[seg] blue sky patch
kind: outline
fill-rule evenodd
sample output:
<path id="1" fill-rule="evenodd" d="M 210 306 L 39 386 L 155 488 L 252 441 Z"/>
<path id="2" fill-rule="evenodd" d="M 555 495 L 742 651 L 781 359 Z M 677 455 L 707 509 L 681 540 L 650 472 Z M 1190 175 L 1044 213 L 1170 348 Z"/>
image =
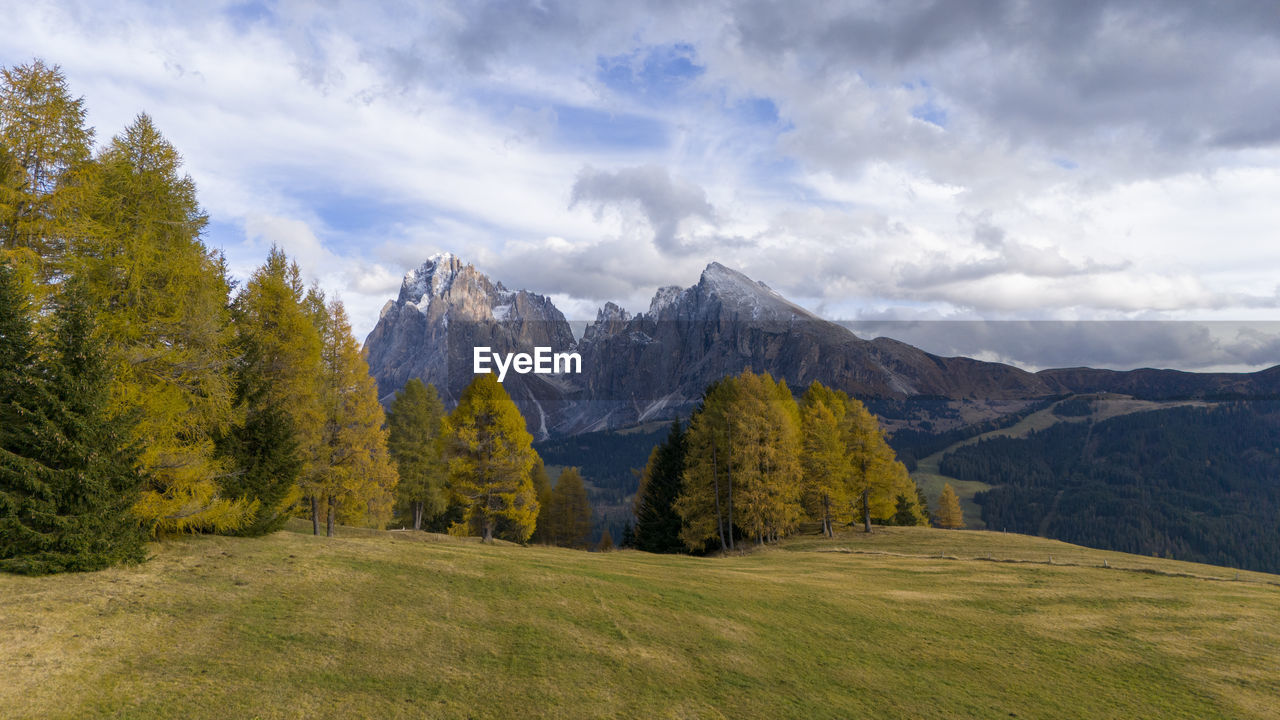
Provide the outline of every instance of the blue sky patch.
<path id="1" fill-rule="evenodd" d="M 600 148 L 638 150 L 665 147 L 668 141 L 667 127 L 664 123 L 656 119 L 640 115 L 624 113 L 612 113 L 591 108 L 562 105 L 553 106 L 557 120 L 555 134 L 556 144 L 576 148 Z"/>
<path id="2" fill-rule="evenodd" d="M 927 100 L 927 101 L 912 108 L 911 113 L 912 117 L 935 125 L 944 129 L 947 127 L 948 119 L 947 111 L 933 102 L 933 100 Z"/>
<path id="3" fill-rule="evenodd" d="M 626 96 L 651 100 L 668 100 L 679 94 L 690 82 L 703 74 L 706 68 L 697 63 L 696 50 L 692 45 L 679 43 L 667 45 L 650 46 L 627 54 L 598 58 L 596 75 L 598 80 L 612 91 Z"/>
<path id="4" fill-rule="evenodd" d="M 223 12 L 231 21 L 234 27 L 242 32 L 250 26 L 260 22 L 268 22 L 274 20 L 274 15 L 268 3 L 257 0 L 250 0 L 225 7 Z"/>
<path id="5" fill-rule="evenodd" d="M 735 108 L 740 117 L 746 122 L 757 125 L 774 126 L 779 123 L 780 118 L 777 106 L 773 101 L 767 98 L 749 98 L 736 103 Z"/>

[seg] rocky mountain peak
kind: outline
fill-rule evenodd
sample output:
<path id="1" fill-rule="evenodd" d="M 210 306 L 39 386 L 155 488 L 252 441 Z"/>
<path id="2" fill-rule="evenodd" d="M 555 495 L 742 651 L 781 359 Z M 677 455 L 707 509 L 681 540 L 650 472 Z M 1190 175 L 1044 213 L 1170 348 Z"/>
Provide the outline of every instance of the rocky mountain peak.
<path id="1" fill-rule="evenodd" d="M 957 398 L 980 397 L 1020 401 L 1053 393 L 1057 385 L 1015 368 L 965 359 L 942 359 L 901 343 L 863 341 L 839 325 L 825 321 L 736 270 L 714 262 L 707 265 L 697 284 L 684 289 L 672 286 L 657 289 L 647 312 L 633 316 L 615 303 L 606 303 L 576 341 L 567 321 L 548 297 L 522 290 L 510 291 L 452 254 L 438 254 L 405 275 L 399 298 L 386 306 L 365 345 L 370 368 L 386 401 L 413 376 L 435 384 L 448 405 L 456 401 L 473 376 L 473 348 L 484 346 L 496 354 L 528 352 L 536 346 L 581 353 L 581 374 L 559 375 L 518 374 L 507 378 L 504 388 L 524 413 L 530 431 L 539 437 L 619 427 L 688 413 L 710 382 L 748 367 L 769 372 L 798 388 L 816 380 L 860 396 L 893 398 L 921 394 Z"/>
<path id="2" fill-rule="evenodd" d="M 685 290 L 678 286 L 666 286 L 660 288 L 656 291 L 649 308 L 648 314 L 655 318 L 662 313 L 663 310 L 678 303 L 680 296 Z"/>
<path id="3" fill-rule="evenodd" d="M 428 296 L 442 296 L 451 288 L 454 281 L 464 267 L 462 260 L 450 252 L 433 254 L 420 266 L 407 272 L 403 279 L 399 298 L 401 302 L 418 302 Z"/>
<path id="4" fill-rule="evenodd" d="M 718 299 L 724 308 L 759 319 L 768 317 L 783 319 L 794 316 L 810 319 L 818 319 L 812 313 L 791 302 L 762 282 L 755 281 L 738 271 L 716 262 L 711 262 L 704 270 L 695 289 L 702 297 Z"/>

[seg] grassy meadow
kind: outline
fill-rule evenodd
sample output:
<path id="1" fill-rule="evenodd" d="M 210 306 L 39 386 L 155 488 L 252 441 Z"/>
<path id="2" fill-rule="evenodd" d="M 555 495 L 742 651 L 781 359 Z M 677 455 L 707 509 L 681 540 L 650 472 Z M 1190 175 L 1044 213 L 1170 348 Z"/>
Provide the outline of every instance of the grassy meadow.
<path id="1" fill-rule="evenodd" d="M 804 535 L 767 549 L 719 558 L 657 556 L 628 551 L 603 554 L 477 542 L 413 532 L 346 531 L 338 538 L 313 537 L 295 529 L 262 538 L 193 537 L 153 545 L 149 563 L 94 573 L 36 578 L 0 576 L 0 716 L 7 718 L 115 717 L 232 718 L 401 717 L 951 718 L 1255 718 L 1280 716 L 1280 577 L 1081 548 L 1054 541 L 999 533 L 893 528 L 826 539 Z"/>

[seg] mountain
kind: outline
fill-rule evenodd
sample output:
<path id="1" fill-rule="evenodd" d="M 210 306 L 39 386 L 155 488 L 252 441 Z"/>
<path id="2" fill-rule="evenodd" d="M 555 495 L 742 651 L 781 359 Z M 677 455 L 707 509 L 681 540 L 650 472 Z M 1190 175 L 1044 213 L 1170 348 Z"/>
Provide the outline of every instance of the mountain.
<path id="1" fill-rule="evenodd" d="M 1209 374 L 1159 370 L 1112 371 L 1083 368 L 1029 372 L 1009 365 L 958 357 L 941 357 L 889 338 L 865 339 L 796 305 L 766 285 L 718 263 L 709 263 L 695 286 L 659 288 L 646 311 L 633 316 L 616 304 L 607 303 L 577 341 L 566 319 L 547 297 L 523 290 L 511 291 L 452 254 L 439 254 L 405 275 L 398 297 L 387 303 L 365 344 L 368 361 L 385 403 L 413 376 L 435 384 L 450 405 L 473 376 L 473 347 L 486 346 L 496 353 L 529 352 L 539 346 L 581 354 L 582 373 L 546 375 L 508 373 L 504 383 L 538 438 L 620 428 L 689 413 L 709 383 L 747 368 L 769 372 L 798 390 L 816 380 L 869 401 L 891 429 L 923 426 L 935 432 L 1015 413 L 1043 397 L 1076 393 L 1115 392 L 1156 399 L 1203 396 L 1280 395 L 1280 367 L 1252 374 Z"/>
<path id="2" fill-rule="evenodd" d="M 566 319 L 547 297 L 522 290 L 511 292 L 450 253 L 434 255 L 405 275 L 397 298 L 384 304 L 378 323 L 364 343 L 365 354 L 384 404 L 411 378 L 417 377 L 436 386 L 447 406 L 454 405 L 473 376 L 473 347 L 489 347 L 496 353 L 518 352 L 539 346 L 561 349 L 574 347 L 575 341 Z M 511 374 L 503 384 L 529 420 L 531 431 L 543 437 L 550 433 L 545 419 L 561 414 L 561 404 L 572 388 L 554 376 Z"/>
<path id="3" fill-rule="evenodd" d="M 816 380 L 861 397 L 894 398 L 923 395 L 981 399 L 982 403 L 1000 404 L 1053 394 L 1057 387 L 1015 367 L 960 358 L 941 358 L 889 339 L 867 340 L 788 301 L 766 285 L 718 263 L 709 264 L 696 285 L 686 289 L 667 287 L 656 292 L 648 311 L 631 318 L 615 306 L 605 306 L 578 346 L 584 361 L 584 389 L 561 426 L 568 433 L 625 426 L 688 411 L 712 381 L 747 368 L 766 370 L 798 390 Z"/>

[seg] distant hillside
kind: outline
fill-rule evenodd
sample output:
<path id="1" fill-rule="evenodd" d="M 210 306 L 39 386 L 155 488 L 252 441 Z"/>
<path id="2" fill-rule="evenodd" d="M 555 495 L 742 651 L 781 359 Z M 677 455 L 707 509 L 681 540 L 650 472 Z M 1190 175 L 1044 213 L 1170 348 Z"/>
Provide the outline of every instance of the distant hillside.
<path id="1" fill-rule="evenodd" d="M 257 539 L 200 536 L 154 545 L 149 563 L 99 572 L 39 578 L 0 576 L 0 712 L 7 720 L 97 717 L 184 718 L 601 718 L 710 717 L 745 718 L 1181 718 L 1198 720 L 1272 718 L 1280 691 L 1280 626 L 1275 621 L 1280 578 L 1094 550 L 1012 534 L 895 528 L 836 537 L 798 536 L 761 553 L 719 558 L 585 552 L 476 542 L 414 532 L 341 531 L 334 539 L 284 532 Z"/>
<path id="2" fill-rule="evenodd" d="M 1021 438 L 993 438 L 959 448 L 943 457 L 939 467 L 947 476 L 999 486 L 975 496 L 987 528 L 1042 535 L 1091 546 L 1274 572 L 1280 571 L 1280 401 L 1258 401 L 1205 407 L 1180 407 L 1135 413 L 1100 421 L 1063 422 Z"/>

